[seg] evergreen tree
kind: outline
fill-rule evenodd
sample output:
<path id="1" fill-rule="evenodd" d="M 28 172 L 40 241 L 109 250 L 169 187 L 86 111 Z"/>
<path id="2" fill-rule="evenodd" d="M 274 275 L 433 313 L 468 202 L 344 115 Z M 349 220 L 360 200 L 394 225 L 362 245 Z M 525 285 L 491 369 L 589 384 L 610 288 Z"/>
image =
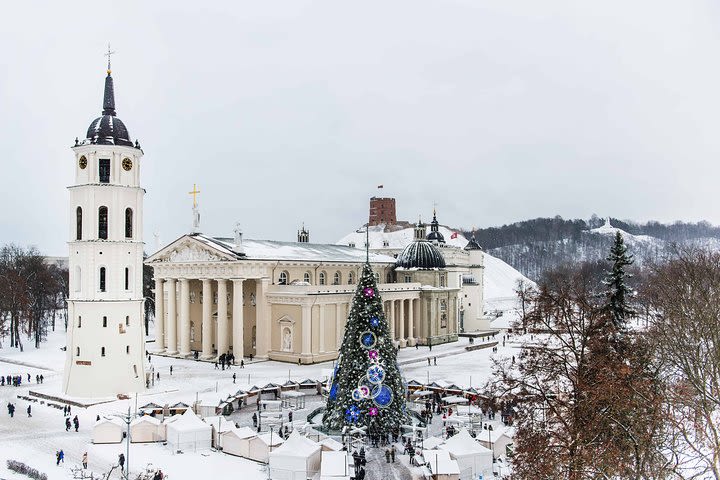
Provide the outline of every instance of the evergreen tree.
<path id="1" fill-rule="evenodd" d="M 617 331 L 624 330 L 627 318 L 634 313 L 627 303 L 632 293 L 626 284 L 626 279 L 631 276 L 624 269 L 633 264 L 633 256 L 627 254 L 627 248 L 620 232 L 617 231 L 614 242 L 607 260 L 612 263 L 611 270 L 607 272 L 605 283 L 607 287 L 608 303 L 607 307 L 611 314 L 614 327 Z"/>
<path id="2" fill-rule="evenodd" d="M 382 435 L 398 430 L 405 419 L 405 389 L 396 360 L 397 353 L 390 336 L 375 278 L 370 265 L 365 263 L 353 300 L 329 393 L 326 410 L 323 417 L 324 426 L 334 430 L 341 430 L 344 426 L 367 427 L 366 433 Z"/>

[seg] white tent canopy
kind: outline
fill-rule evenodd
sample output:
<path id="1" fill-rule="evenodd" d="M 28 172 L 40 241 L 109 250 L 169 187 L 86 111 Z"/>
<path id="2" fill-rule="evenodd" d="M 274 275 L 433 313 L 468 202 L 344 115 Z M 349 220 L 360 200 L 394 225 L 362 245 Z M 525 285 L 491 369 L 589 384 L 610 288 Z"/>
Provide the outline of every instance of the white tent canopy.
<path id="1" fill-rule="evenodd" d="M 223 447 L 223 452 L 260 462 L 267 462 L 271 444 L 270 434 L 257 435 L 256 432 L 248 427 L 240 427 L 224 432 L 221 436 L 221 440 Z M 283 443 L 283 439 L 278 435 L 272 435 L 272 448 L 274 449 Z"/>
<path id="2" fill-rule="evenodd" d="M 130 438 L 132 443 L 157 442 L 163 440 L 163 427 L 158 419 L 148 415 L 144 415 L 133 420 L 130 425 Z"/>
<path id="3" fill-rule="evenodd" d="M 469 402 L 470 401 L 466 398 L 462 397 L 462 396 L 453 395 L 451 396 L 447 396 L 442 398 L 442 401 L 447 404 L 465 404 Z"/>
<path id="4" fill-rule="evenodd" d="M 348 464 L 348 458 L 346 452 L 340 451 L 323 451 L 322 454 L 320 474 L 320 480 L 350 480 L 351 467 Z"/>
<path id="5" fill-rule="evenodd" d="M 92 440 L 94 444 L 120 443 L 123 438 L 123 431 L 125 430 L 126 426 L 124 422 L 118 418 L 102 418 L 93 425 Z"/>
<path id="6" fill-rule="evenodd" d="M 235 423 L 222 416 L 211 416 L 203 418 L 203 421 L 212 427 L 214 445 L 218 448 L 222 448 L 222 441 L 220 435 L 224 432 L 229 431 L 235 428 Z"/>
<path id="7" fill-rule="evenodd" d="M 186 450 L 193 451 L 211 448 L 212 436 L 212 427 L 200 419 L 191 409 L 187 409 L 183 415 L 178 419 L 167 424 L 166 429 L 167 442 L 173 451 Z"/>
<path id="8" fill-rule="evenodd" d="M 272 451 L 269 455 L 270 477 L 275 480 L 305 480 L 314 476 L 318 471 L 320 467 L 321 457 L 321 446 L 309 439 L 300 435 L 296 429 L 282 445 Z"/>
<path id="9" fill-rule="evenodd" d="M 451 459 L 449 453 L 443 450 L 423 450 L 423 457 L 435 480 L 458 480 L 460 475 L 460 469 L 457 461 Z"/>
<path id="10" fill-rule="evenodd" d="M 491 450 L 483 446 L 475 439 L 470 435 L 466 429 L 461 429 L 458 433 L 444 442 L 440 448 L 448 452 L 452 458 L 456 460 L 461 470 L 471 469 L 473 478 L 476 478 L 480 474 L 492 476 L 492 464 L 493 454 Z"/>

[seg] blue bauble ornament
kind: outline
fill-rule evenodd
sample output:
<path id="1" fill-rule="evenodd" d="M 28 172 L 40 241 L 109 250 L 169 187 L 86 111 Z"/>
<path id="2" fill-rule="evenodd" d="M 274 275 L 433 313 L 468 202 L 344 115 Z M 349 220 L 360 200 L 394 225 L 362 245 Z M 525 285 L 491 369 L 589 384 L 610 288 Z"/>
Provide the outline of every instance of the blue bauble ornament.
<path id="1" fill-rule="evenodd" d="M 377 394 L 374 398 L 375 404 L 380 408 L 386 408 L 391 404 L 393 399 L 393 395 L 391 390 L 388 386 L 384 385 L 380 385 Z"/>
<path id="2" fill-rule="evenodd" d="M 380 325 L 380 321 L 378 317 L 377 316 L 373 316 L 370 320 L 370 325 L 375 328 L 376 328 Z"/>
<path id="3" fill-rule="evenodd" d="M 374 347 L 377 341 L 377 338 L 375 334 L 369 331 L 367 331 L 360 334 L 360 342 L 363 347 L 367 349 L 370 349 Z"/>
<path id="4" fill-rule="evenodd" d="M 373 365 L 368 368 L 367 373 L 367 378 L 371 383 L 376 384 L 382 383 L 385 377 L 385 372 L 383 368 L 379 365 Z"/>

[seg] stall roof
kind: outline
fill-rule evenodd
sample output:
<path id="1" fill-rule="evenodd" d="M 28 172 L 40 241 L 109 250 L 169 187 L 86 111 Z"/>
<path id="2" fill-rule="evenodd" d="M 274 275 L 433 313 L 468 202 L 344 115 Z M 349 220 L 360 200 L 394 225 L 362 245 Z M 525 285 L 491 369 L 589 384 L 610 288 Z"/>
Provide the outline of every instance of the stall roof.
<path id="1" fill-rule="evenodd" d="M 461 456 L 475 454 L 491 453 L 489 449 L 481 445 L 477 440 L 472 437 L 466 429 L 461 429 L 458 433 L 445 441 L 440 447 L 442 449 L 456 456 Z"/>
<path id="2" fill-rule="evenodd" d="M 428 466 L 434 475 L 460 475 L 460 470 L 457 461 L 451 459 L 448 452 L 441 450 L 423 450 L 423 457 L 428 464 Z"/>
<path id="3" fill-rule="evenodd" d="M 340 477 L 345 477 L 349 475 L 349 469 L 346 452 L 338 451 L 325 451 L 322 452 L 320 473 L 321 477 L 329 477 L 333 478 Z"/>

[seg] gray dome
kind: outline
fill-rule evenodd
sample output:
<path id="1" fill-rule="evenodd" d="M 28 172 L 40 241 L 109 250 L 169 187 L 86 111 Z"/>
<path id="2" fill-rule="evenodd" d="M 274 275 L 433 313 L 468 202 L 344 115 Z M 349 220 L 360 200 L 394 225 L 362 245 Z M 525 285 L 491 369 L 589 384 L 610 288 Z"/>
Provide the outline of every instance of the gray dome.
<path id="1" fill-rule="evenodd" d="M 413 242 L 405 247 L 401 254 L 397 258 L 395 265 L 397 268 L 429 270 L 441 268 L 445 268 L 446 264 L 444 259 L 438 248 L 428 241 L 423 240 Z"/>
<path id="2" fill-rule="evenodd" d="M 426 238 L 428 241 L 441 243 L 445 243 L 445 241 L 444 237 L 441 232 L 437 231 L 431 231 L 427 236 Z"/>
<path id="3" fill-rule="evenodd" d="M 92 144 L 133 146 L 127 129 L 123 122 L 116 116 L 114 94 L 114 85 L 109 68 L 105 80 L 102 116 L 95 119 L 90 125 L 87 131 L 86 137 Z"/>

